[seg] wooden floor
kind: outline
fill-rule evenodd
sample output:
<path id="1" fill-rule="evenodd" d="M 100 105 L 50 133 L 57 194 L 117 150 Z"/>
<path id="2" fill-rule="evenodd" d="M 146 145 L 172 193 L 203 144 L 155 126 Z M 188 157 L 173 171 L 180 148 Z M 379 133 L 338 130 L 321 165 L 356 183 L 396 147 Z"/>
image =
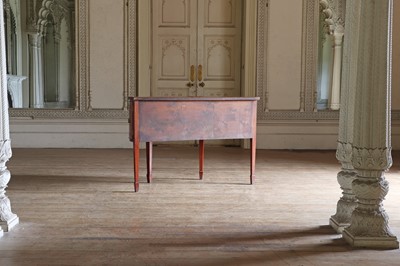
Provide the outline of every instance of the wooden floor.
<path id="1" fill-rule="evenodd" d="M 7 193 L 12 203 L 13 210 L 20 218 L 20 225 L 0 239 L 0 265 L 230 265 L 400 265 L 400 251 L 354 250 L 328 226 L 329 217 L 335 213 L 336 204 L 341 192 L 335 177 L 339 169 L 334 152 L 302 151 L 257 151 L 256 183 L 249 186 L 249 152 L 238 148 L 206 147 L 204 181 L 198 181 L 197 149 L 193 147 L 180 147 L 160 146 L 154 148 L 154 180 L 152 184 L 145 183 L 145 160 L 141 160 L 141 175 L 140 192 L 133 193 L 131 150 L 101 150 L 13 149 L 13 159 L 8 163 L 12 176 Z M 386 176 L 391 186 L 385 205 L 393 232 L 400 238 L 400 154 L 394 154 L 395 164 Z"/>

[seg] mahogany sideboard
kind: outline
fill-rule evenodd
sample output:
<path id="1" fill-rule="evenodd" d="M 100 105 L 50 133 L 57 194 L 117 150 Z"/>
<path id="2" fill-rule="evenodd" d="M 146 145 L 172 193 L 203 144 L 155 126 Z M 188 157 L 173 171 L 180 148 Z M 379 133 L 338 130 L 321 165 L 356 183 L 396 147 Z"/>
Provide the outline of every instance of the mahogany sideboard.
<path id="1" fill-rule="evenodd" d="M 225 97 L 221 98 L 187 97 L 180 98 L 164 97 L 160 98 L 156 97 L 130 97 L 129 124 L 129 139 L 133 142 L 134 188 L 136 193 L 139 189 L 139 142 L 146 142 L 147 176 L 147 182 L 150 183 L 152 179 L 152 142 L 157 141 L 176 141 L 199 140 L 199 175 L 201 180 L 203 176 L 204 160 L 204 140 L 217 139 L 251 139 L 250 160 L 250 184 L 253 184 L 255 176 L 256 136 L 257 114 L 257 102 L 260 97 Z"/>

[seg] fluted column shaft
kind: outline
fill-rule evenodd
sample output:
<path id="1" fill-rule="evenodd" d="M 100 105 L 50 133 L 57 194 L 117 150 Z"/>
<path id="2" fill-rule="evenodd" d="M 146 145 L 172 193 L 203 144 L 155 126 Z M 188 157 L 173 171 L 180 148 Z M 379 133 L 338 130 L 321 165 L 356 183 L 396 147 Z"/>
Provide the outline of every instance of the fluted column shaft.
<path id="1" fill-rule="evenodd" d="M 357 63 L 357 69 L 352 78 L 354 82 L 350 88 L 355 92 L 351 163 L 356 172 L 356 176 L 352 184 L 352 189 L 358 203 L 356 208 L 352 213 L 350 226 L 344 229 L 343 236 L 352 246 L 359 247 L 392 249 L 399 247 L 397 239 L 390 230 L 388 223 L 388 217 L 383 207 L 383 201 L 389 189 L 388 183 L 385 179 L 384 172 L 388 170 L 392 164 L 390 131 L 391 91 L 391 54 L 392 0 L 353 0 L 348 2 L 346 18 L 353 18 L 346 22 L 356 24 L 358 28 L 358 34 L 347 36 L 357 43 L 352 52 L 352 60 Z"/>
<path id="2" fill-rule="evenodd" d="M 330 102 L 330 109 L 335 110 L 339 110 L 340 106 L 341 81 L 342 65 L 342 60 L 343 48 L 342 50 L 344 32 L 343 31 L 343 27 L 339 27 L 341 28 L 337 30 L 333 33 L 333 52 L 334 56 L 333 65 L 332 82 Z"/>
<path id="3" fill-rule="evenodd" d="M 29 49 L 29 73 L 30 95 L 30 107 L 35 108 L 44 108 L 44 92 L 43 69 L 42 41 L 42 36 L 37 33 L 28 33 Z"/>

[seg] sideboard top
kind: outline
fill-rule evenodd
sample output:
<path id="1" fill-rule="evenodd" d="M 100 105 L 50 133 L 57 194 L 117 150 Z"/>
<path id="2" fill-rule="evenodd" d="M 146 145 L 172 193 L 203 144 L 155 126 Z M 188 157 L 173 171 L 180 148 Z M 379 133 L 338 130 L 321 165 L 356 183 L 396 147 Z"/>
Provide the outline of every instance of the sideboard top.
<path id="1" fill-rule="evenodd" d="M 195 96 L 197 97 L 129 97 L 130 100 L 137 101 L 256 101 L 260 100 L 260 97 L 201 97 Z"/>

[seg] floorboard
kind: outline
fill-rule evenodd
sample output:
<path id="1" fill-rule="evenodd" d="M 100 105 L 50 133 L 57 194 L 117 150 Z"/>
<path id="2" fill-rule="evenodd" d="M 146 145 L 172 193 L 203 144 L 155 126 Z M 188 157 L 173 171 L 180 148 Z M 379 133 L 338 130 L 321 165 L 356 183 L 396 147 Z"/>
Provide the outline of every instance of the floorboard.
<path id="1" fill-rule="evenodd" d="M 140 192 L 133 193 L 132 151 L 121 149 L 14 149 L 12 158 L 8 164 L 12 177 L 6 192 L 12 203 L 12 209 L 20 218 L 20 224 L 0 240 L 0 265 L 400 265 L 400 250 L 387 251 L 352 249 L 328 224 L 329 217 L 335 213 L 336 205 L 341 193 L 335 176 L 340 168 L 333 151 L 257 151 L 256 180 L 255 185 L 249 185 L 249 151 L 231 147 L 206 147 L 204 180 L 198 180 L 197 148 L 189 146 L 156 146 L 154 150 L 153 169 L 154 178 L 152 184 L 146 184 L 144 151 L 141 151 Z M 384 203 L 393 232 L 400 238 L 400 211 L 398 205 L 400 198 L 400 153 L 394 153 L 394 167 L 385 175 L 390 184 L 390 191 Z"/>

